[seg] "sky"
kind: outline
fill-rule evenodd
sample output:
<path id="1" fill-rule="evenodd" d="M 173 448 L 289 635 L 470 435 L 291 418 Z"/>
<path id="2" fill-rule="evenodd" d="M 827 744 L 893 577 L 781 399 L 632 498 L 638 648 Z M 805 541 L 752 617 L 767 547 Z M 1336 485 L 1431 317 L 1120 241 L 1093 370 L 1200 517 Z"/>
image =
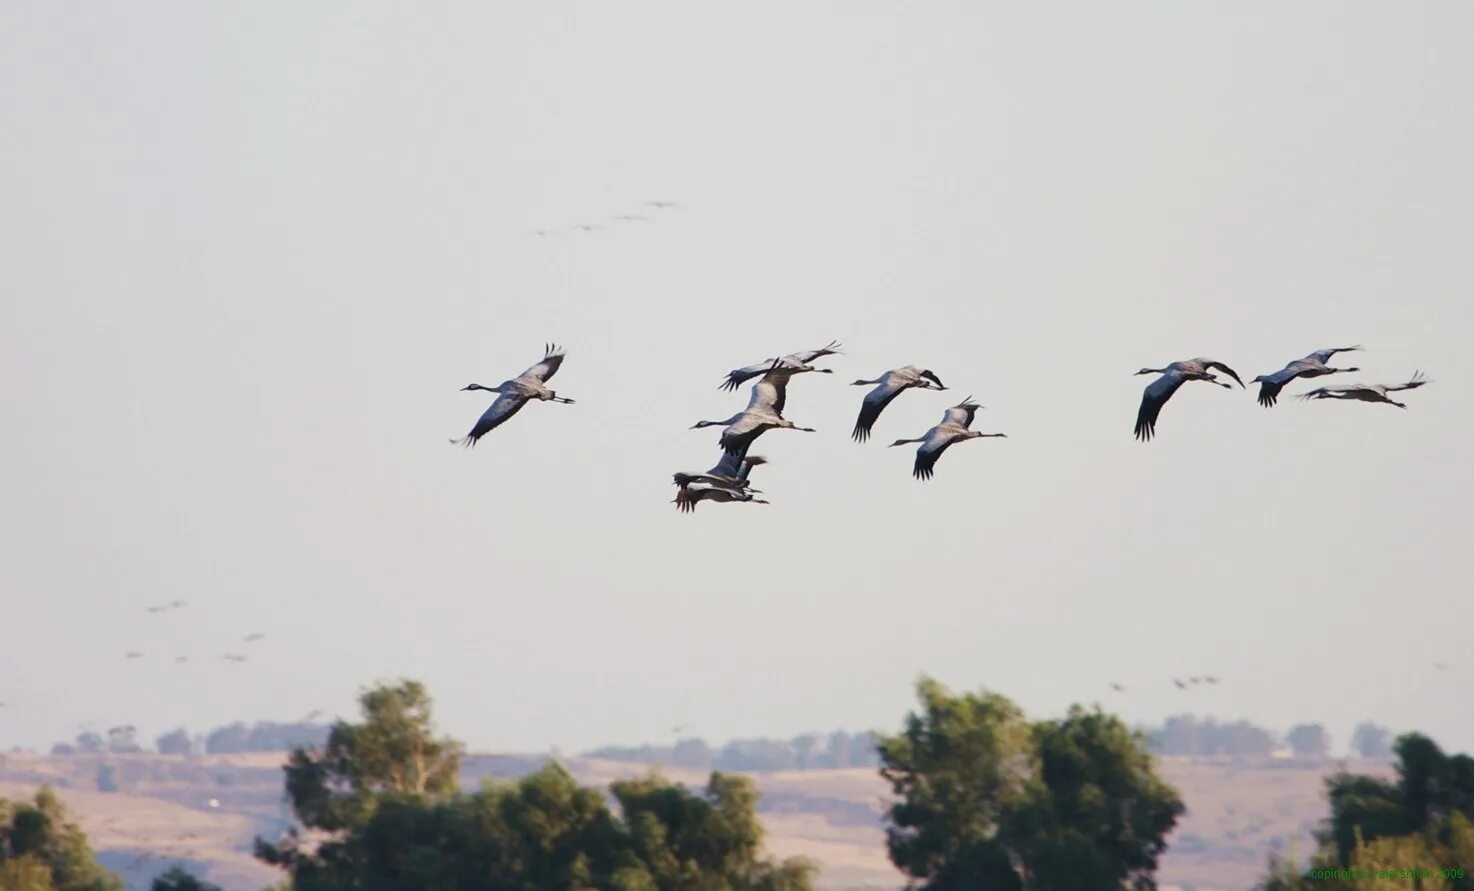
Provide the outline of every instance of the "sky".
<path id="1" fill-rule="evenodd" d="M 603 743 L 669 741 L 675 724 L 708 739 L 899 727 L 924 672 L 957 689 L 997 689 L 1040 718 L 1095 701 L 1136 724 L 1186 711 L 1273 726 L 1324 721 L 1338 750 L 1363 718 L 1473 749 L 1474 611 L 1474 403 L 1468 393 L 1474 271 L 1474 6 L 1466 3 L 569 3 L 37 3 L 0 6 L 0 622 L 0 745 L 47 746 L 89 725 L 136 724 L 146 739 L 173 727 L 353 714 L 356 692 L 374 680 L 414 677 L 429 685 L 441 729 L 480 750 L 578 750 Z M 770 431 L 752 450 L 772 460 L 753 476 L 772 503 L 675 510 L 669 473 L 715 464 L 717 431 L 689 426 L 739 411 L 748 396 L 716 389 L 727 370 L 837 338 L 845 352 L 792 384 L 786 416 L 819 432 Z M 1189 384 L 1166 406 L 1151 444 L 1130 435 L 1148 366 L 1208 355 L 1251 379 L 1318 348 L 1355 344 L 1359 381 L 1395 383 L 1421 368 L 1434 382 L 1394 406 L 1286 400 L 1265 411 L 1249 392 Z M 552 386 L 576 405 L 534 403 L 471 450 L 452 448 L 490 401 L 460 387 L 501 382 L 537 361 L 549 340 L 568 350 Z M 919 436 L 967 393 L 983 404 L 974 427 L 1009 436 L 955 446 L 922 483 L 892 439 Z M 905 363 L 933 369 L 952 390 L 902 394 L 863 446 L 848 437 L 866 380 Z M 1223 684 L 1181 693 L 1170 680 L 1213 673 Z M 585 222 L 604 231 L 538 237 Z"/>

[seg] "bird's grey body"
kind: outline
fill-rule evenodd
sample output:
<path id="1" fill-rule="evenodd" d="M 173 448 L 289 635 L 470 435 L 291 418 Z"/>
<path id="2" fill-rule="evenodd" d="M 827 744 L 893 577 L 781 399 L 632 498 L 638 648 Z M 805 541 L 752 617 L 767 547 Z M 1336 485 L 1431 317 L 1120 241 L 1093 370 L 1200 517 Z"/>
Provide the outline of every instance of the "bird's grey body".
<path id="1" fill-rule="evenodd" d="M 855 442 L 863 442 L 869 438 L 873 426 L 883 410 L 904 391 L 911 388 L 942 390 L 947 389 L 932 371 L 910 365 L 888 371 L 876 380 L 855 380 L 853 386 L 875 386 L 863 400 L 852 435 Z"/>
<path id="2" fill-rule="evenodd" d="M 1258 403 L 1267 408 L 1276 404 L 1279 395 L 1284 386 L 1296 378 L 1310 378 L 1343 372 L 1360 371 L 1357 367 L 1343 368 L 1334 368 L 1327 364 L 1335 354 L 1342 352 L 1357 351 L 1362 350 L 1361 345 L 1342 348 L 1331 348 L 1312 352 L 1303 358 L 1292 361 L 1278 371 L 1271 374 L 1258 376 L 1251 382 L 1260 383 L 1261 387 L 1258 397 Z"/>
<path id="3" fill-rule="evenodd" d="M 1330 399 L 1363 401 L 1373 403 L 1383 403 L 1406 409 L 1406 404 L 1393 400 L 1388 394 L 1417 388 L 1429 382 L 1422 376 L 1421 372 L 1415 372 L 1411 379 L 1400 385 L 1354 384 L 1338 387 L 1322 387 L 1299 395 L 1299 399 Z"/>
<path id="4" fill-rule="evenodd" d="M 730 371 L 718 388 L 734 391 L 748 380 L 763 375 L 776 367 L 801 369 L 817 371 L 821 373 L 833 373 L 830 369 L 810 368 L 812 362 L 825 356 L 837 354 L 841 345 L 835 340 L 824 347 L 814 350 L 802 351 L 775 358 L 766 359 L 761 362 Z"/>
<path id="5" fill-rule="evenodd" d="M 920 438 L 898 440 L 892 443 L 892 447 L 919 442 L 912 474 L 918 479 L 929 479 L 933 475 L 936 462 L 951 445 L 968 440 L 991 437 L 1004 438 L 1006 434 L 998 433 L 990 434 L 974 431 L 969 429 L 977 411 L 982 407 L 968 399 L 946 410 L 942 422 L 930 429 Z"/>
<path id="6" fill-rule="evenodd" d="M 1164 368 L 1142 368 L 1136 374 L 1160 374 L 1159 378 L 1144 389 L 1133 434 L 1143 443 L 1154 437 L 1156 424 L 1162 408 L 1184 383 L 1191 381 L 1206 381 L 1231 389 L 1230 385 L 1220 382 L 1210 369 L 1220 370 L 1229 375 L 1243 387 L 1243 383 L 1236 372 L 1223 363 L 1203 357 L 1171 363 Z"/>
<path id="7" fill-rule="evenodd" d="M 484 435 L 507 421 L 530 401 L 537 400 L 573 404 L 574 400 L 559 396 L 545 384 L 557 371 L 566 355 L 555 345 L 546 345 L 543 359 L 514 378 L 492 387 L 488 387 L 473 383 L 461 389 L 465 391 L 480 390 L 499 393 L 498 397 L 482 415 L 472 429 L 465 437 L 449 440 L 453 444 L 461 444 L 471 448 Z"/>

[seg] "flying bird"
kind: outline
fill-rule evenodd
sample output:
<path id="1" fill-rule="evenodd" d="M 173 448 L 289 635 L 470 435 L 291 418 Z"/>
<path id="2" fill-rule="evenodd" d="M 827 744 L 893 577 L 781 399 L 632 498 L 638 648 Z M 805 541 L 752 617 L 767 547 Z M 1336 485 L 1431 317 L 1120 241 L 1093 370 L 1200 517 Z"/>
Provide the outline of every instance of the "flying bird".
<path id="1" fill-rule="evenodd" d="M 1113 691 L 1120 692 L 1124 692 L 1126 688 L 1122 685 L 1118 683 L 1111 683 L 1110 686 Z"/>
<path id="2" fill-rule="evenodd" d="M 807 368 L 814 360 L 830 355 L 839 354 L 841 345 L 836 341 L 832 341 L 824 347 L 814 350 L 801 351 L 775 358 L 770 358 L 730 372 L 719 386 L 719 389 L 734 391 L 748 380 L 772 370 L 775 366 L 782 367 Z M 831 369 L 811 369 L 823 373 L 832 373 Z"/>
<path id="3" fill-rule="evenodd" d="M 1360 371 L 1358 367 L 1340 368 L 1331 367 L 1326 364 L 1337 353 L 1362 350 L 1362 346 L 1324 349 L 1309 354 L 1303 358 L 1291 361 L 1280 370 L 1271 374 L 1257 376 L 1252 382 L 1261 384 L 1258 400 L 1259 404 L 1267 408 L 1276 404 L 1279 395 L 1284 386 L 1296 378 L 1312 378 L 1336 373 Z"/>
<path id="4" fill-rule="evenodd" d="M 1214 676 L 1205 676 L 1204 679 L 1205 682 L 1211 685 L 1215 685 L 1219 683 L 1219 679 Z"/>
<path id="5" fill-rule="evenodd" d="M 621 214 L 613 217 L 614 220 L 626 222 L 646 221 L 646 222 L 650 221 L 650 218 L 646 216 L 635 214 Z"/>
<path id="6" fill-rule="evenodd" d="M 1445 663 L 1441 662 L 1434 662 L 1433 667 L 1437 670 L 1443 670 L 1447 667 Z"/>
<path id="7" fill-rule="evenodd" d="M 1180 689 L 1186 689 L 1188 686 L 1188 684 L 1182 681 L 1177 679 L 1173 679 L 1173 683 Z"/>
<path id="8" fill-rule="evenodd" d="M 144 654 L 141 652 L 135 651 L 131 651 L 125 654 L 125 659 L 132 660 L 142 658 Z"/>
<path id="9" fill-rule="evenodd" d="M 169 607 L 166 605 L 156 605 L 154 606 L 149 606 L 147 609 L 148 612 L 154 614 L 161 613 Z"/>
<path id="10" fill-rule="evenodd" d="M 1162 375 L 1144 389 L 1134 430 L 1135 437 L 1145 443 L 1154 437 L 1157 421 L 1163 406 L 1185 382 L 1192 380 L 1205 381 L 1230 389 L 1230 385 L 1219 381 L 1209 369 L 1221 370 L 1243 386 L 1241 379 L 1230 367 L 1212 360 L 1202 358 L 1171 363 L 1165 369 L 1141 368 L 1135 375 L 1156 374 Z"/>
<path id="11" fill-rule="evenodd" d="M 594 232 L 603 230 L 604 226 L 596 224 L 580 224 L 575 227 L 577 230 L 585 232 Z"/>
<path id="12" fill-rule="evenodd" d="M 449 440 L 453 444 L 461 444 L 471 448 L 483 436 L 513 416 L 530 400 L 550 401 L 566 404 L 574 404 L 574 400 L 559 396 L 544 384 L 558 371 L 566 354 L 556 345 L 546 345 L 543 359 L 517 377 L 490 388 L 473 383 L 461 389 L 465 391 L 480 390 L 499 393 L 498 397 L 482 415 L 469 433 L 463 438 Z"/>
<path id="13" fill-rule="evenodd" d="M 187 605 L 185 601 L 179 600 L 174 600 L 169 603 L 169 607 L 174 609 L 181 608 Z"/>
<path id="14" fill-rule="evenodd" d="M 247 662 L 247 657 L 243 655 L 226 653 L 222 657 L 228 661 L 239 663 Z"/>
<path id="15" fill-rule="evenodd" d="M 304 720 L 309 722 L 323 715 L 323 711 L 319 709 L 314 709 L 305 716 Z"/>
<path id="16" fill-rule="evenodd" d="M 177 656 L 174 661 L 177 663 L 187 663 L 190 659 L 186 656 Z"/>
<path id="17" fill-rule="evenodd" d="M 715 466 L 705 473 L 688 473 L 680 472 L 673 474 L 673 481 L 678 487 L 685 488 L 695 483 L 743 491 L 749 490 L 748 477 L 752 467 L 768 462 L 762 456 L 740 456 L 734 453 L 724 451 L 721 459 Z M 750 489 L 755 492 L 762 490 Z"/>
<path id="18" fill-rule="evenodd" d="M 947 389 L 932 371 L 910 365 L 888 371 L 878 379 L 853 381 L 852 386 L 875 386 L 864 398 L 851 436 L 857 442 L 863 442 L 869 438 L 873 426 L 881 413 L 900 393 L 912 388 L 943 390 Z"/>
<path id="19" fill-rule="evenodd" d="M 896 440 L 891 447 L 914 443 L 921 443 L 917 450 L 913 474 L 918 479 L 928 479 L 932 477 L 937 460 L 952 444 L 972 439 L 992 437 L 1005 438 L 1006 434 L 999 433 L 987 434 L 969 429 L 977 410 L 983 407 L 972 402 L 970 396 L 957 405 L 947 409 L 941 423 L 931 428 L 921 438 Z"/>
<path id="20" fill-rule="evenodd" d="M 1415 372 L 1412 378 L 1400 385 L 1378 385 L 1356 384 L 1339 387 L 1322 387 L 1299 395 L 1300 400 L 1325 399 L 1354 400 L 1375 403 L 1384 403 L 1406 409 L 1406 404 L 1390 399 L 1389 393 L 1414 389 L 1429 383 L 1420 372 Z"/>
<path id="21" fill-rule="evenodd" d="M 786 388 L 789 381 L 796 374 L 818 370 L 807 366 L 798 367 L 782 366 L 780 360 L 774 360 L 768 372 L 753 386 L 747 408 L 725 420 L 718 421 L 708 420 L 699 421 L 690 429 L 697 429 L 708 426 L 726 426 L 720 441 L 723 450 L 743 457 L 756 438 L 768 429 L 791 429 L 806 432 L 817 432 L 812 428 L 802 427 L 783 417 L 782 412 L 786 402 Z"/>
<path id="22" fill-rule="evenodd" d="M 679 209 L 681 205 L 672 201 L 653 201 L 647 202 L 647 206 L 653 207 L 659 209 Z"/>
<path id="23" fill-rule="evenodd" d="M 261 633 L 252 633 L 244 637 L 243 642 L 249 643 L 263 639 L 265 635 Z"/>
<path id="24" fill-rule="evenodd" d="M 717 487 L 701 485 L 682 487 L 673 501 L 681 512 L 691 512 L 695 510 L 696 504 L 702 501 L 711 501 L 721 503 L 735 502 L 769 504 L 766 500 L 756 498 L 752 490 L 740 491 L 723 487 Z"/>

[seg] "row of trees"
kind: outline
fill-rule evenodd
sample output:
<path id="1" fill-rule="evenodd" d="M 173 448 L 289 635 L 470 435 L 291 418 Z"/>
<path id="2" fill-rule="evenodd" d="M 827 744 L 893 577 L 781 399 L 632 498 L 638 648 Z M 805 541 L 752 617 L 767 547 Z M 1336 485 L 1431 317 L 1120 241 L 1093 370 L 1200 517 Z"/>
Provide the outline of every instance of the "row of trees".
<path id="1" fill-rule="evenodd" d="M 699 738 L 681 740 L 673 746 L 603 747 L 584 753 L 585 757 L 602 758 L 624 762 L 683 767 L 702 770 L 751 771 L 867 767 L 878 767 L 877 736 L 871 732 L 848 733 L 841 730 L 826 735 L 806 734 L 789 739 L 753 738 L 732 740 L 716 750 Z"/>
<path id="2" fill-rule="evenodd" d="M 1201 719 L 1189 714 L 1168 718 L 1161 727 L 1145 730 L 1153 751 L 1159 754 L 1201 756 L 1226 755 L 1240 757 L 1269 756 L 1283 745 L 1288 746 L 1296 757 L 1324 759 L 1331 756 L 1332 738 L 1326 728 L 1318 723 L 1296 725 L 1281 737 L 1271 731 L 1242 720 L 1220 724 L 1211 718 Z M 1363 758 L 1385 758 L 1391 755 L 1392 732 L 1387 728 L 1370 722 L 1363 722 L 1354 729 L 1350 750 Z"/>
<path id="3" fill-rule="evenodd" d="M 1266 891 L 1378 891 L 1416 887 L 1428 891 L 1467 891 L 1474 888 L 1474 757 L 1446 754 L 1430 739 L 1420 734 L 1407 734 L 1395 741 L 1396 778 L 1390 781 L 1374 777 L 1341 772 L 1327 779 L 1326 790 L 1332 814 L 1317 834 L 1318 848 L 1305 870 L 1291 858 L 1271 857 L 1270 871 L 1261 887 Z M 1434 875 L 1411 880 L 1406 877 L 1378 877 L 1377 871 L 1432 870 Z M 1462 869 L 1464 876 L 1442 876 L 1437 872 L 1450 868 Z"/>
<path id="4" fill-rule="evenodd" d="M 329 725 L 304 722 L 281 723 L 261 722 L 251 725 L 240 722 L 217 728 L 203 736 L 191 736 L 185 728 L 177 728 L 158 737 L 155 744 L 158 753 L 171 755 L 208 754 L 228 754 L 254 752 L 287 752 L 295 747 L 320 744 L 327 739 Z M 57 755 L 114 753 L 119 754 L 142 752 L 144 748 L 138 743 L 136 728 L 130 725 L 110 729 L 105 736 L 93 731 L 82 732 L 72 743 L 59 743 L 53 746 L 52 753 Z"/>
<path id="5" fill-rule="evenodd" d="M 69 820 L 61 804 L 50 787 L 43 787 L 31 802 L 0 800 L 0 891 L 121 891 L 124 882 L 98 865 L 83 832 Z"/>

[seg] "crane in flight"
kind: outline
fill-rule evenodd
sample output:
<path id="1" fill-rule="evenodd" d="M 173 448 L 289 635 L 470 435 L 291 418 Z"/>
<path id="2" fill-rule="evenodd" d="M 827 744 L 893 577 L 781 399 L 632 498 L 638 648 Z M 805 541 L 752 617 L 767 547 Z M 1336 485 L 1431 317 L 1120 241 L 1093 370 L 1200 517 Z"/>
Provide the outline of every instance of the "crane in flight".
<path id="1" fill-rule="evenodd" d="M 498 397 L 481 416 L 468 434 L 462 438 L 449 440 L 453 444 L 461 444 L 471 448 L 484 435 L 504 423 L 514 415 L 528 402 L 534 400 L 574 404 L 574 400 L 559 396 L 545 384 L 558 371 L 565 357 L 561 348 L 550 344 L 545 346 L 545 355 L 541 361 L 527 369 L 518 376 L 495 386 L 489 387 L 473 383 L 465 387 L 461 391 L 479 390 L 498 393 Z"/>

